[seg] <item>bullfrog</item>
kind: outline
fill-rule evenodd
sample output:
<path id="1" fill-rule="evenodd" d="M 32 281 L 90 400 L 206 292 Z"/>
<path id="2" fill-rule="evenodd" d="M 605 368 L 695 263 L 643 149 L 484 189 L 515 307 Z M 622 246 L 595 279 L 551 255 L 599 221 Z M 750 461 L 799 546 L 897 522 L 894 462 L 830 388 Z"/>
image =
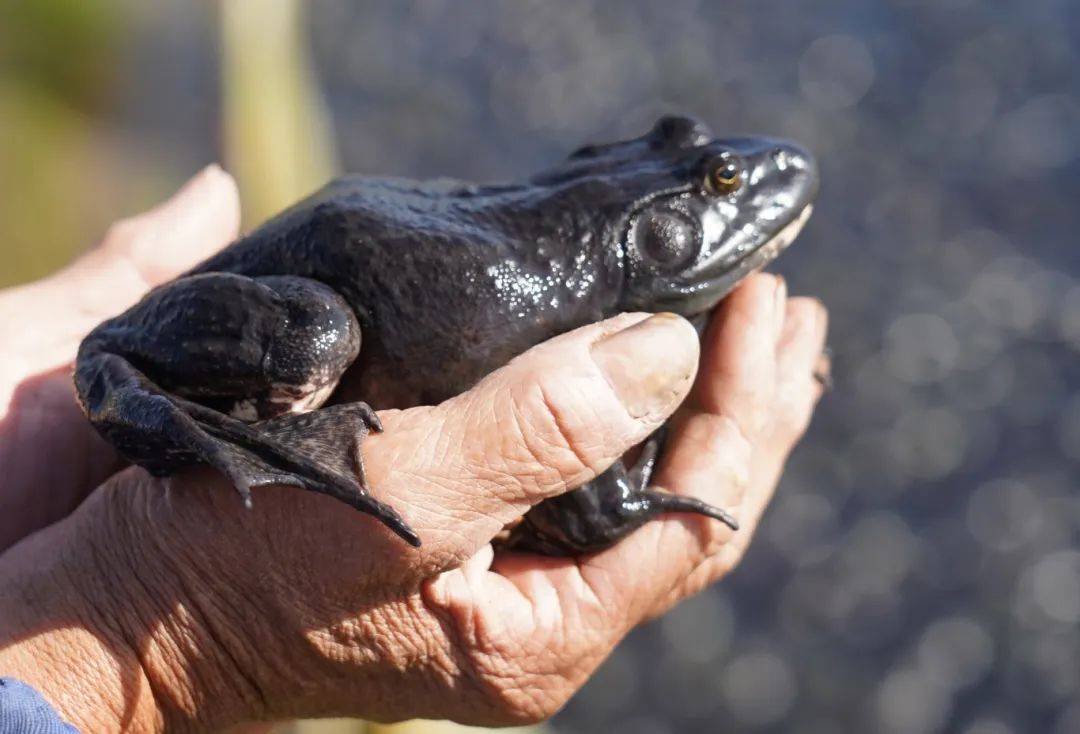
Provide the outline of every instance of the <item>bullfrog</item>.
<path id="1" fill-rule="evenodd" d="M 377 519 L 415 547 L 422 541 L 394 508 L 374 497 L 365 477 L 360 447 L 368 434 L 382 430 L 376 410 L 435 403 L 456 395 L 524 350 L 557 334 L 627 311 L 672 312 L 699 323 L 743 277 L 767 264 L 790 244 L 810 215 L 819 177 L 813 157 L 795 143 L 763 137 L 716 138 L 698 119 L 666 115 L 641 137 L 581 147 L 557 164 L 519 183 L 484 185 L 444 179 L 422 181 L 349 175 L 335 180 L 172 281 L 155 288 L 132 308 L 92 329 L 79 348 L 74 377 L 79 402 L 94 427 L 128 460 L 161 477 L 200 463 L 222 471 L 250 507 L 254 488 L 275 483 L 328 494 Z M 633 463 L 619 461 L 588 485 L 535 506 L 500 539 L 505 548 L 555 555 L 580 554 L 606 548 L 641 525 L 666 513 L 698 513 L 738 527 L 725 510 L 648 485 L 663 437 L 652 437 Z"/>

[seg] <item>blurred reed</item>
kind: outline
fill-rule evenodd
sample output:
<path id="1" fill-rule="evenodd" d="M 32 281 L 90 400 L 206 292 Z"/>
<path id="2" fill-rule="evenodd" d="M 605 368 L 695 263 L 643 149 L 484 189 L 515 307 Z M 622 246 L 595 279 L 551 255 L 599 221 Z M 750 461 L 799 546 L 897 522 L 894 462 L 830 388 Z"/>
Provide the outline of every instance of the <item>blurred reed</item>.
<path id="1" fill-rule="evenodd" d="M 328 181 L 339 168 L 331 127 L 313 75 L 305 41 L 302 6 L 297 0 L 264 0 L 258 3 L 228 0 L 220 3 L 222 110 L 226 165 L 239 182 L 245 223 L 258 223 Z"/>
<path id="2" fill-rule="evenodd" d="M 44 0 L 32 3 L 0 1 L 0 224 L 0 287 L 32 279 L 53 270 L 93 237 L 86 231 L 104 225 L 94 214 L 117 204 L 118 181 L 97 179 L 95 169 L 103 157 L 92 119 L 108 103 L 115 84 L 117 38 L 123 34 L 124 24 L 116 2 L 84 3 L 77 0 Z"/>
<path id="3" fill-rule="evenodd" d="M 297 0 L 264 0 L 260 3 L 226 0 L 220 3 L 222 108 L 226 166 L 238 180 L 246 226 L 256 224 L 328 181 L 340 168 L 329 118 L 313 72 L 306 44 L 303 5 Z M 417 721 L 388 725 L 339 719 L 319 721 L 296 722 L 280 729 L 281 734 L 458 734 L 480 730 L 447 722 Z"/>

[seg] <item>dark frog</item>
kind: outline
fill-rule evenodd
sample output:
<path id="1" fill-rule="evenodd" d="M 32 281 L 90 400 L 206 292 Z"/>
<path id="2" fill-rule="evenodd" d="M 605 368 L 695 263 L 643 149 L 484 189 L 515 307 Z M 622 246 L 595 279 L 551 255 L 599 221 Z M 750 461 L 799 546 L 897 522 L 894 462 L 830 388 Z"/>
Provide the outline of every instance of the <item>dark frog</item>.
<path id="1" fill-rule="evenodd" d="M 336 180 L 174 281 L 157 288 L 131 309 L 93 329 L 80 348 L 74 377 L 81 402 L 91 422 L 124 456 L 159 476 L 199 462 L 225 472 L 249 504 L 253 487 L 280 483 L 326 493 L 374 516 L 415 546 L 421 542 L 394 509 L 370 496 L 357 445 L 368 432 L 382 430 L 373 409 L 444 401 L 524 350 L 557 334 L 626 311 L 670 311 L 699 321 L 741 278 L 769 262 L 792 241 L 809 215 L 819 181 L 812 157 L 791 143 L 762 138 L 715 139 L 700 122 L 668 116 L 641 138 L 581 148 L 557 166 L 520 184 L 483 186 L 451 181 L 422 182 L 349 176 Z M 723 510 L 647 487 L 658 441 L 654 438 L 633 467 L 617 464 L 587 486 L 534 507 L 503 542 L 511 547 L 555 554 L 584 552 L 608 546 L 645 522 L 666 512 L 698 512 L 735 525 Z M 321 406 L 337 388 L 367 401 Z"/>

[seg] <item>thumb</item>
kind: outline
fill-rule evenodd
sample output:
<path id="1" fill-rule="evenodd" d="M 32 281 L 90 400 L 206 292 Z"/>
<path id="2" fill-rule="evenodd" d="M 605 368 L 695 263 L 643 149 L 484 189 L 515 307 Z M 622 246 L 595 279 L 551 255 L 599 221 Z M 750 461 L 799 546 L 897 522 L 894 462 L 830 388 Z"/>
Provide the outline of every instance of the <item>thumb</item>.
<path id="1" fill-rule="evenodd" d="M 189 181 L 177 194 L 152 210 L 114 224 L 101 243 L 61 271 L 42 280 L 2 292 L 0 302 L 9 311 L 35 315 L 34 329 L 16 328 L 16 323 L 0 324 L 0 338 L 16 346 L 28 371 L 42 371 L 71 361 L 81 338 L 103 319 L 118 314 L 138 300 L 151 287 L 182 272 L 228 244 L 238 234 L 239 204 L 235 181 L 217 166 L 209 166 Z"/>
<path id="2" fill-rule="evenodd" d="M 438 406 L 380 413 L 386 431 L 368 438 L 363 448 L 369 476 L 378 494 L 399 509 L 425 542 L 421 552 L 437 554 L 436 566 L 448 567 L 470 556 L 535 503 L 577 487 L 608 468 L 623 453 L 655 431 L 685 398 L 695 376 L 699 350 L 697 334 L 686 320 L 671 314 L 624 314 L 607 321 L 579 328 L 527 351 L 465 393 Z"/>
<path id="3" fill-rule="evenodd" d="M 169 199 L 149 211 L 119 221 L 110 227 L 102 242 L 53 278 L 57 283 L 76 286 L 83 309 L 99 317 L 111 316 L 132 304 L 148 289 L 180 274 L 231 242 L 238 235 L 240 216 L 239 199 L 236 184 L 232 177 L 216 165 L 210 165 L 197 174 Z"/>

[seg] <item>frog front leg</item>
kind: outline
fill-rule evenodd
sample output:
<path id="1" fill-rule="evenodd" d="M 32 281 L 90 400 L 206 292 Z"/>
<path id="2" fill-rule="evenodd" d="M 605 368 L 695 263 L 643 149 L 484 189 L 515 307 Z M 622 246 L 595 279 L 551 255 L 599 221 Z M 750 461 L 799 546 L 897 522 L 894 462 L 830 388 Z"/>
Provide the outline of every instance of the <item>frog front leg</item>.
<path id="1" fill-rule="evenodd" d="M 619 459 L 608 470 L 578 489 L 544 501 L 532 508 L 510 532 L 502 547 L 552 556 L 568 556 L 604 550 L 646 523 L 667 513 L 687 513 L 704 515 L 722 522 L 734 530 L 738 530 L 738 523 L 729 513 L 695 498 L 672 494 L 648 486 L 663 438 L 663 429 L 646 441 L 635 464 L 630 469 Z"/>
<path id="2" fill-rule="evenodd" d="M 364 403 L 350 403 L 307 413 L 323 404 L 360 350 L 360 327 L 351 309 L 335 291 L 315 280 L 285 276 L 246 277 L 228 273 L 208 273 L 182 278 L 155 289 L 127 312 L 98 326 L 82 341 L 76 363 L 75 382 L 80 401 L 92 425 L 126 458 L 160 477 L 194 464 L 207 464 L 225 473 L 249 506 L 253 488 L 271 484 L 291 485 L 327 494 L 375 517 L 414 546 L 420 541 L 395 510 L 371 497 L 365 478 L 358 445 L 369 432 L 382 430 L 374 411 Z"/>

